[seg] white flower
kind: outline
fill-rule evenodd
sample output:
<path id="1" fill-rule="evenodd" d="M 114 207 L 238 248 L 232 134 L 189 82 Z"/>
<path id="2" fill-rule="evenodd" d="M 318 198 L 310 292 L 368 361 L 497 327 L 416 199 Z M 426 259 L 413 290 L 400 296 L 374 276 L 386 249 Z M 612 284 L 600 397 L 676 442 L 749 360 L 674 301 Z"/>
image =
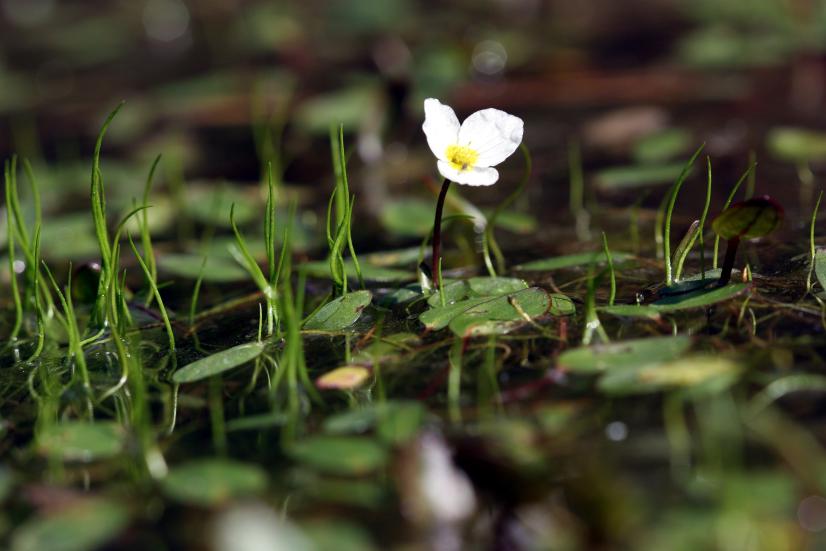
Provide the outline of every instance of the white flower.
<path id="1" fill-rule="evenodd" d="M 442 176 L 456 183 L 474 186 L 486 186 L 494 184 L 500 176 L 494 166 L 500 164 L 518 148 L 522 140 L 524 123 L 521 119 L 497 109 L 484 109 L 471 114 L 461 125 L 453 109 L 432 98 L 424 100 L 425 120 L 422 127 L 427 139 L 428 144 L 437 159 L 437 167 Z"/>

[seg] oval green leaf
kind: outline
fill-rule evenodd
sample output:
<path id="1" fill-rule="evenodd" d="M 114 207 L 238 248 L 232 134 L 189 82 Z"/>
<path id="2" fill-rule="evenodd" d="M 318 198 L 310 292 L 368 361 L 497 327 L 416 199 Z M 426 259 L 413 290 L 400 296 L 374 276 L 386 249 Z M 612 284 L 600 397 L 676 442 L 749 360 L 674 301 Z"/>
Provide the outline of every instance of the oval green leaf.
<path id="1" fill-rule="evenodd" d="M 303 329 L 323 331 L 339 331 L 347 328 L 357 321 L 363 310 L 372 300 L 372 295 L 370 291 L 363 290 L 352 292 L 331 301 L 317 311 L 305 321 Z"/>
<path id="2" fill-rule="evenodd" d="M 462 334 L 469 326 L 492 321 L 516 321 L 524 318 L 520 312 L 510 301 L 514 301 L 529 317 L 537 317 L 547 312 L 550 306 L 550 300 L 547 293 L 543 289 L 537 288 L 529 288 L 513 293 L 489 297 L 474 297 L 443 307 L 432 308 L 421 315 L 420 320 L 428 329 L 439 330 L 451 324 L 456 318 L 461 317 L 452 328 Z"/>
<path id="3" fill-rule="evenodd" d="M 767 196 L 763 196 L 746 200 L 732 205 L 720 214 L 713 220 L 712 225 L 713 231 L 722 238 L 727 240 L 732 238 L 751 239 L 766 236 L 776 229 L 783 217 L 783 209 L 777 202 Z"/>
<path id="4" fill-rule="evenodd" d="M 166 495 L 172 499 L 185 503 L 204 506 L 218 505 L 232 499 L 251 496 L 262 493 L 266 488 L 268 482 L 266 474 L 257 466 L 229 460 L 215 459 L 206 459 L 195 461 L 173 468 L 162 482 L 162 487 Z"/>
<path id="5" fill-rule="evenodd" d="M 36 445 L 39 452 L 45 455 L 61 458 L 65 461 L 75 461 L 86 462 L 110 458 L 120 454 L 124 446 L 126 431 L 122 426 L 114 422 L 102 421 L 93 423 L 81 421 L 71 421 L 52 425 L 43 430 L 37 439 Z"/>
<path id="6" fill-rule="evenodd" d="M 749 289 L 749 284 L 743 283 L 734 283 L 721 287 L 711 284 L 713 286 L 687 293 L 667 296 L 650 305 L 653 308 L 662 313 L 695 308 L 701 308 L 710 306 L 723 301 L 729 300 L 745 292 Z"/>
<path id="7" fill-rule="evenodd" d="M 194 280 L 198 278 L 203 266 L 203 281 L 219 283 L 242 281 L 250 277 L 246 271 L 232 259 L 218 257 L 208 257 L 205 265 L 203 256 L 192 254 L 165 254 L 159 258 L 158 265 L 161 270 L 170 274 Z"/>
<path id="8" fill-rule="evenodd" d="M 364 475 L 374 471 L 384 466 L 388 459 L 388 451 L 372 439 L 357 437 L 333 436 L 315 436 L 296 443 L 290 448 L 288 453 L 296 462 L 323 472 L 342 475 Z"/>
<path id="9" fill-rule="evenodd" d="M 125 507 L 117 503 L 101 499 L 87 499 L 63 508 L 56 512 L 37 517 L 26 522 L 12 534 L 11 551 L 90 551 L 98 549 L 119 534 L 129 522 L 129 514 Z"/>
<path id="10" fill-rule="evenodd" d="M 806 129 L 788 127 L 780 127 L 771 130 L 767 137 L 767 147 L 775 157 L 790 162 L 797 163 L 815 161 L 826 159 L 826 133 Z"/>
<path id="11" fill-rule="evenodd" d="M 195 361 L 183 367 L 174 373 L 172 378 L 175 383 L 189 383 L 205 379 L 243 365 L 257 358 L 265 348 L 265 342 L 253 342 L 239 345 Z"/>
<path id="12" fill-rule="evenodd" d="M 690 337 L 682 335 L 638 339 L 577 348 L 565 351 L 558 358 L 558 366 L 573 372 L 593 373 L 642 365 L 655 364 L 677 358 L 691 347 L 692 341 Z"/>
<path id="13" fill-rule="evenodd" d="M 525 271 L 551 271 L 589 265 L 593 263 L 602 264 L 606 263 L 605 254 L 601 251 L 593 251 L 549 258 L 526 263 L 515 267 L 516 270 Z M 611 251 L 612 260 L 615 264 L 633 257 L 631 254 L 617 251 Z"/>
<path id="14" fill-rule="evenodd" d="M 607 370 L 600 379 L 597 386 L 603 392 L 616 395 L 642 394 L 680 388 L 686 388 L 699 393 L 715 393 L 727 388 L 736 381 L 740 371 L 740 365 L 731 359 L 714 355 L 697 355 L 677 359 L 659 364 L 647 364 L 619 369 Z"/>

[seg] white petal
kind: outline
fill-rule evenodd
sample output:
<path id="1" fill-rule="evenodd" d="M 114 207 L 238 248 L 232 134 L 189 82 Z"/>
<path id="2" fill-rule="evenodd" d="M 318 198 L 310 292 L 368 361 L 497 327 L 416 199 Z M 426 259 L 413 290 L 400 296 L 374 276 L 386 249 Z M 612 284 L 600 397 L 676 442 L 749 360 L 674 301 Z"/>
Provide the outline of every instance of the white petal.
<path id="1" fill-rule="evenodd" d="M 524 123 L 521 119 L 498 109 L 483 109 L 472 114 L 462 123 L 459 133 L 459 144 L 476 150 L 480 155 L 475 166 L 490 167 L 499 164 L 512 154 L 519 146 L 522 140 Z"/>
<path id="2" fill-rule="evenodd" d="M 461 171 L 455 169 L 447 162 L 440 160 L 437 163 L 440 174 L 444 177 L 459 184 L 474 186 L 489 186 L 495 184 L 499 177 L 499 173 L 496 169 L 487 167 L 476 167 Z"/>
<path id="3" fill-rule="evenodd" d="M 429 98 L 424 101 L 425 116 L 425 120 L 422 127 L 427 139 L 428 144 L 437 159 L 445 159 L 445 151 L 448 146 L 457 144 L 460 125 L 457 117 L 452 108 L 439 102 L 437 99 Z"/>

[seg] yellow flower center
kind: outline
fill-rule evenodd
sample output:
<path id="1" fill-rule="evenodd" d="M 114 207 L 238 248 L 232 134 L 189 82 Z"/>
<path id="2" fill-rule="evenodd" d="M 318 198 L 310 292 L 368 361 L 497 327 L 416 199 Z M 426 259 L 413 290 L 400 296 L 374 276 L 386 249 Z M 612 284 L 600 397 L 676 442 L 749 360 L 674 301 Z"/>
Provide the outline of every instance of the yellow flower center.
<path id="1" fill-rule="evenodd" d="M 445 154 L 447 161 L 451 167 L 458 171 L 463 171 L 468 170 L 474 167 L 480 154 L 475 150 L 471 148 L 457 145 L 451 145 L 447 147 Z"/>

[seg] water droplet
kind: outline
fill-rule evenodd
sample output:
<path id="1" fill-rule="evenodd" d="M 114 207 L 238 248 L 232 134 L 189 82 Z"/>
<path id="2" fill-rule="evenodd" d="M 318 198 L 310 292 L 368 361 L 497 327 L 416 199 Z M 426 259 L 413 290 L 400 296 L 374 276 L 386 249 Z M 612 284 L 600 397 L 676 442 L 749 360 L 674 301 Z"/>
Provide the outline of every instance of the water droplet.
<path id="1" fill-rule="evenodd" d="M 500 42 L 492 40 L 485 40 L 480 42 L 475 46 L 472 57 L 472 63 L 475 70 L 479 73 L 489 76 L 497 75 L 503 72 L 507 63 L 507 51 Z"/>
<path id="2" fill-rule="evenodd" d="M 612 441 L 617 442 L 622 441 L 626 439 L 628 435 L 628 429 L 626 424 L 620 421 L 615 421 L 608 424 L 605 429 L 605 433 L 607 438 Z"/>
<path id="3" fill-rule="evenodd" d="M 181 0 L 149 0 L 144 8 L 143 21 L 146 34 L 150 38 L 162 42 L 171 42 L 183 36 L 189 28 L 190 20 L 190 12 Z"/>

